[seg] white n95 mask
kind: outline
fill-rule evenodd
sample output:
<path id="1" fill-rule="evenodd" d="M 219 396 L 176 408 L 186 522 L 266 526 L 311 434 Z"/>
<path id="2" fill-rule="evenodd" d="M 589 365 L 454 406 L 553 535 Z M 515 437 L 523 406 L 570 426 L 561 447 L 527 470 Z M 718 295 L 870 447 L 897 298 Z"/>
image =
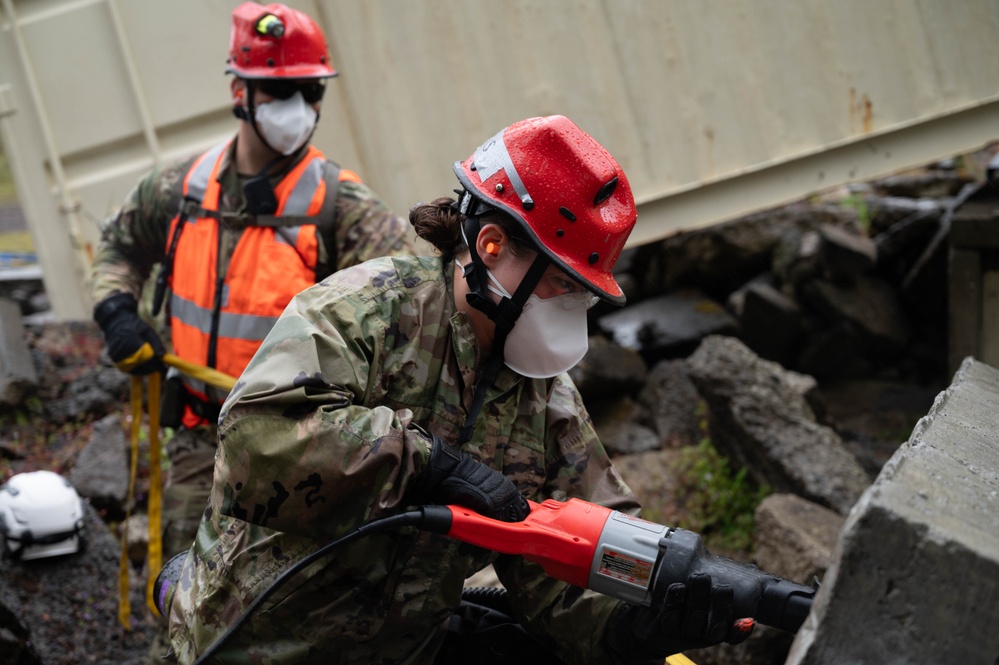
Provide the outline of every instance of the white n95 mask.
<path id="1" fill-rule="evenodd" d="M 579 292 L 543 299 L 533 294 L 527 300 L 520 315 L 509 332 L 504 347 L 504 362 L 509 368 L 526 377 L 533 378 L 551 378 L 575 366 L 584 356 L 588 347 L 587 311 L 595 300 L 589 292 Z M 489 290 L 499 295 L 511 298 L 510 294 L 487 269 L 487 276 L 496 287 L 489 285 Z"/>
<path id="2" fill-rule="evenodd" d="M 290 155 L 303 146 L 310 138 L 315 128 L 318 116 L 312 105 L 306 103 L 301 92 L 297 92 L 286 100 L 277 99 L 261 104 L 255 108 L 254 117 L 259 131 L 268 145 L 283 155 Z"/>

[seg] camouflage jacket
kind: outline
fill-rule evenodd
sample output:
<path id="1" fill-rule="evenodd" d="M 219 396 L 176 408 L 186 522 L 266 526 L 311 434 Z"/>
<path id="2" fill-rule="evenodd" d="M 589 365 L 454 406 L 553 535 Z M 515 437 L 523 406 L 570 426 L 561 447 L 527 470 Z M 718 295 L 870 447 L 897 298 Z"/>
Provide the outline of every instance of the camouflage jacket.
<path id="1" fill-rule="evenodd" d="M 121 209 L 101 223 L 101 236 L 92 267 L 91 293 L 95 304 L 119 292 L 130 293 L 140 300 L 145 283 L 155 265 L 165 257 L 169 225 L 180 209 L 183 180 L 197 156 L 186 160 L 158 167 L 145 177 L 128 195 Z M 365 184 L 343 181 L 339 185 L 335 207 L 336 222 L 332 239 L 323 238 L 320 244 L 319 264 L 327 273 L 380 256 L 413 253 L 407 220 L 393 214 Z M 234 222 L 221 226 L 218 274 L 224 273 L 244 226 L 240 226 L 239 216 L 246 212 L 246 201 L 242 188 L 242 179 L 231 166 L 236 143 L 234 139 L 221 166 L 218 178 L 222 191 L 219 212 L 232 215 Z M 303 147 L 289 165 L 288 170 L 304 157 L 308 147 Z M 283 175 L 279 174 L 271 179 L 275 186 Z M 335 257 L 336 266 L 329 266 L 329 256 Z M 332 253 L 328 245 L 337 244 Z"/>
<path id="2" fill-rule="evenodd" d="M 480 358 L 470 317 L 454 309 L 453 266 L 433 257 L 381 258 L 338 273 L 299 294 L 282 315 L 223 406 L 213 493 L 171 608 L 171 638 L 182 663 L 191 663 L 290 565 L 365 522 L 407 509 L 406 492 L 427 462 L 430 431 L 453 444 L 470 407 Z M 405 527 L 362 538 L 333 551 L 284 582 L 222 650 L 235 662 L 285 665 L 289 663 L 430 663 L 443 638 L 447 619 L 459 602 L 464 580 L 493 561 L 510 594 L 515 613 L 532 632 L 552 638 L 566 662 L 607 663 L 602 643 L 604 628 L 618 601 L 548 578 L 537 564 L 463 545 L 444 537 Z M 462 450 L 507 475 L 528 499 L 581 497 L 619 510 L 637 511 L 637 504 L 598 440 L 577 390 L 565 373 L 551 380 L 527 379 L 504 367 L 488 393 L 471 439 Z"/>

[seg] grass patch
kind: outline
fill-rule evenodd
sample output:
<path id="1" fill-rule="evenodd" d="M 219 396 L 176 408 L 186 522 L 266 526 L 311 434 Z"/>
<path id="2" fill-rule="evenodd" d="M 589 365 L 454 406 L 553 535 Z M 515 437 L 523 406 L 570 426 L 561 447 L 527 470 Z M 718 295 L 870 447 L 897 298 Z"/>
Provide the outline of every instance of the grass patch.
<path id="1" fill-rule="evenodd" d="M 680 493 L 684 499 L 685 515 L 677 525 L 704 536 L 708 549 L 728 551 L 752 552 L 755 541 L 755 511 L 760 503 L 772 490 L 767 486 L 757 486 L 747 476 L 747 468 L 732 471 L 728 458 L 719 453 L 706 433 L 706 419 L 702 418 L 701 427 L 705 434 L 697 445 L 688 447 L 683 450 L 674 468 L 680 483 Z M 703 404 L 698 407 L 701 414 L 706 410 Z"/>
<path id="2" fill-rule="evenodd" d="M 872 219 L 870 211 L 866 201 L 863 196 L 852 193 L 841 201 L 841 205 L 848 208 L 852 208 L 857 211 L 859 225 L 865 235 L 870 233 Z"/>

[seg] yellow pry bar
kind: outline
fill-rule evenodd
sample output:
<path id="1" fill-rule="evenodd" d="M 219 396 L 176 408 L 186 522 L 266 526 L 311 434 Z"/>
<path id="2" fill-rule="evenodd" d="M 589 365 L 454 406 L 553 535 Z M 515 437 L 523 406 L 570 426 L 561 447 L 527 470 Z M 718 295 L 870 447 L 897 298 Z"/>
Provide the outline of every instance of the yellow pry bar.
<path id="1" fill-rule="evenodd" d="M 231 391 L 236 382 L 236 378 L 215 369 L 193 363 L 183 360 L 175 355 L 166 352 L 163 357 L 163 362 L 168 365 L 174 367 L 185 374 L 212 386 L 227 391 Z"/>
<path id="2" fill-rule="evenodd" d="M 688 658 L 682 654 L 675 654 L 667 657 L 665 661 L 666 665 L 697 665 Z"/>

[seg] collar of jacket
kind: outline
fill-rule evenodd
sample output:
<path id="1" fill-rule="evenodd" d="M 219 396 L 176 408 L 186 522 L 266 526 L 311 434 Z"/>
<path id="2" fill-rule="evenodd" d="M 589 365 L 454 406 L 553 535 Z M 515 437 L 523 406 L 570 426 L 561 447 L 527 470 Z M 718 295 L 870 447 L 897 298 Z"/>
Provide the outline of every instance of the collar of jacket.
<path id="1" fill-rule="evenodd" d="M 455 266 L 453 260 L 443 264 L 444 280 L 447 292 L 447 301 L 451 311 L 449 317 L 452 335 L 452 345 L 463 381 L 476 380 L 486 359 L 475 335 L 473 322 L 470 315 L 460 311 L 455 307 L 455 297 L 453 285 Z M 522 381 L 529 380 L 503 365 L 492 388 L 487 394 L 486 401 L 490 401 L 498 394 L 505 394 Z"/>

